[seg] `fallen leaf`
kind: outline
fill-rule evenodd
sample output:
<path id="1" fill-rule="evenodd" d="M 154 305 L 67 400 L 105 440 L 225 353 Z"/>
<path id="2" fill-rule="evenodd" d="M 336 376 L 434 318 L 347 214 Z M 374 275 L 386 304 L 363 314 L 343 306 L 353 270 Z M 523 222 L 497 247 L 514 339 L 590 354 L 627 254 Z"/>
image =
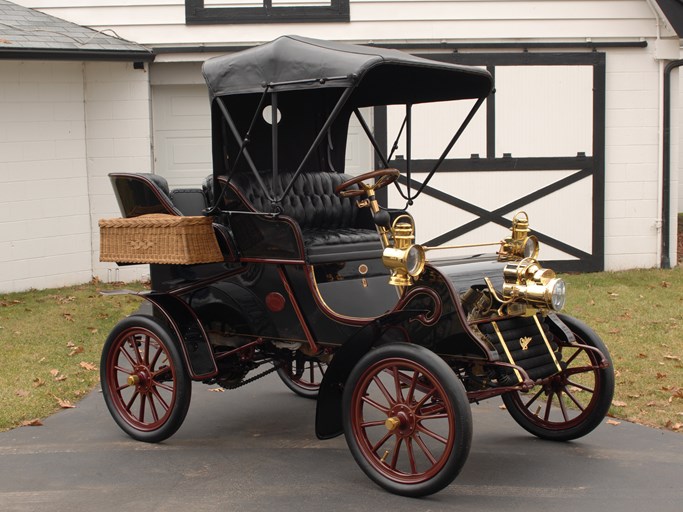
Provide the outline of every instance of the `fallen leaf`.
<path id="1" fill-rule="evenodd" d="M 620 423 L 622 422 L 610 419 L 605 422 L 609 425 L 616 426 L 622 424 Z"/>
<path id="2" fill-rule="evenodd" d="M 666 281 L 662 281 L 660 284 L 660 286 L 664 288 L 668 288 L 671 287 L 671 283 Z"/>
<path id="3" fill-rule="evenodd" d="M 609 334 L 613 334 L 613 335 L 622 333 L 621 332 L 621 329 L 616 328 L 609 331 L 608 332 Z"/>
<path id="4" fill-rule="evenodd" d="M 637 357 L 641 359 L 645 359 L 649 356 L 645 355 L 647 354 L 639 353 Z"/>
<path id="5" fill-rule="evenodd" d="M 666 422 L 665 427 L 672 430 L 677 431 L 683 428 L 683 423 L 675 423 L 670 420 Z"/>
<path id="6" fill-rule="evenodd" d="M 57 401 L 60 407 L 65 408 L 75 408 L 76 406 L 72 404 L 69 400 L 63 399 L 60 398 L 54 395 L 53 396 Z"/>
<path id="7" fill-rule="evenodd" d="M 91 363 L 83 361 L 81 361 L 80 364 L 81 367 L 87 370 L 91 371 L 95 371 L 99 368 L 97 366 Z"/>
<path id="8" fill-rule="evenodd" d="M 60 374 L 59 370 L 55 369 L 51 369 L 53 370 L 50 370 L 50 374 L 54 377 L 55 377 Z"/>
<path id="9" fill-rule="evenodd" d="M 500 404 L 502 405 L 499 405 L 499 409 L 504 410 L 506 410 L 507 409 L 505 405 L 504 404 Z"/>
<path id="10" fill-rule="evenodd" d="M 92 334 L 94 334 L 98 333 L 98 328 L 91 327 L 87 327 L 88 331 Z"/>
<path id="11" fill-rule="evenodd" d="M 664 359 L 678 361 L 679 361 L 682 359 L 678 356 L 670 355 L 664 355 Z"/>
<path id="12" fill-rule="evenodd" d="M 626 395 L 630 398 L 635 399 L 640 397 L 640 395 L 638 394 L 628 394 L 630 395 Z"/>
<path id="13" fill-rule="evenodd" d="M 54 378 L 54 380 L 58 382 L 59 382 L 63 381 L 67 379 L 67 376 L 65 375 L 60 375 Z"/>
<path id="14" fill-rule="evenodd" d="M 223 388 L 209 388 L 208 391 L 213 392 L 221 392 L 221 393 L 225 391 Z"/>
<path id="15" fill-rule="evenodd" d="M 613 406 L 618 407 L 627 407 L 627 403 L 623 402 L 624 401 L 613 400 L 612 403 Z"/>
<path id="16" fill-rule="evenodd" d="M 16 395 L 22 398 L 25 398 L 29 396 L 31 394 L 27 391 L 22 389 L 16 391 Z"/>
<path id="17" fill-rule="evenodd" d="M 619 294 L 617 293 L 612 292 L 608 292 L 609 297 L 614 300 L 615 299 L 619 297 Z"/>
<path id="18" fill-rule="evenodd" d="M 68 341 L 66 345 L 68 348 L 72 348 L 76 347 L 75 343 L 71 342 L 73 341 Z"/>
<path id="19" fill-rule="evenodd" d="M 32 420 L 27 420 L 22 422 L 21 425 L 22 426 L 43 426 L 43 424 L 41 420 L 39 419 L 34 419 Z"/>
<path id="20" fill-rule="evenodd" d="M 658 379 L 663 379 L 667 377 L 667 374 L 663 373 L 657 372 L 656 377 Z"/>
<path id="21" fill-rule="evenodd" d="M 76 346 L 69 352 L 68 356 L 72 356 L 83 352 L 84 351 L 83 347 L 77 346 Z"/>
<path id="22" fill-rule="evenodd" d="M 652 401 L 651 401 L 646 404 L 646 407 L 652 407 L 656 405 L 656 402 Z"/>
<path id="23" fill-rule="evenodd" d="M 33 379 L 33 386 L 37 388 L 42 386 L 46 383 L 43 380 L 37 377 Z"/>
<path id="24" fill-rule="evenodd" d="M 63 313 L 62 315 L 65 320 L 73 322 L 73 317 L 71 313 Z"/>

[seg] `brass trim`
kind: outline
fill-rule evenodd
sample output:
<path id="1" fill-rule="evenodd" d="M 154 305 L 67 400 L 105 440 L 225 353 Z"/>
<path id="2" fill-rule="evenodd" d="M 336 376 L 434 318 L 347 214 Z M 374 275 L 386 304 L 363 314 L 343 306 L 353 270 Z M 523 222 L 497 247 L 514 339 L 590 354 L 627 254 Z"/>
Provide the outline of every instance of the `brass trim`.
<path id="1" fill-rule="evenodd" d="M 396 417 L 390 417 L 385 420 L 385 427 L 386 427 L 388 431 L 393 431 L 397 429 L 400 425 L 400 419 Z"/>
<path id="2" fill-rule="evenodd" d="M 555 354 L 547 338 L 538 318 L 538 315 L 534 315 L 533 317 L 539 331 L 545 343 L 558 371 L 562 371 L 561 367 L 555 356 Z"/>
<path id="3" fill-rule="evenodd" d="M 497 324 L 497 322 L 493 321 L 491 323 L 504 350 L 511 364 L 515 365 L 517 364 L 512 357 L 510 352 L 507 346 L 507 344 Z M 524 380 L 519 372 L 515 367 L 513 369 L 520 383 L 525 381 Z"/>

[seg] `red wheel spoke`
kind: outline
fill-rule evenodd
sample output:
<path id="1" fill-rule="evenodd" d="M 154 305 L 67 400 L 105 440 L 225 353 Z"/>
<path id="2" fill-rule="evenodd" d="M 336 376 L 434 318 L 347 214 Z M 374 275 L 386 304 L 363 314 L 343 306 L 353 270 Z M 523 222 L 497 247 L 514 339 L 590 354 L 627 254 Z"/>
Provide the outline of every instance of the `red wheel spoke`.
<path id="1" fill-rule="evenodd" d="M 569 419 L 568 413 L 566 407 L 562 398 L 562 392 L 558 390 L 557 395 L 557 396 L 559 404 L 565 422 L 570 420 Z"/>
<path id="2" fill-rule="evenodd" d="M 392 367 L 392 372 L 394 380 L 396 396 L 396 401 L 404 404 L 404 399 L 401 388 L 402 386 L 398 368 L 397 366 Z"/>
<path id="3" fill-rule="evenodd" d="M 571 357 L 567 359 L 566 364 L 568 367 L 575 358 L 581 353 L 583 352 L 583 349 L 579 348 L 578 348 Z"/>
<path id="4" fill-rule="evenodd" d="M 166 390 L 172 393 L 174 392 L 174 388 L 164 383 L 160 382 L 155 382 L 155 386 Z"/>
<path id="5" fill-rule="evenodd" d="M 133 371 L 132 370 L 128 368 L 124 368 L 120 366 L 116 365 L 114 368 L 118 371 L 124 373 L 128 375 L 132 375 L 133 373 Z"/>
<path id="6" fill-rule="evenodd" d="M 123 391 L 121 390 L 126 389 L 130 387 L 131 386 L 127 383 L 124 384 L 116 387 L 115 390 L 118 392 Z"/>
<path id="7" fill-rule="evenodd" d="M 583 412 L 585 409 L 582 405 L 574 396 L 568 389 L 566 386 L 563 389 L 565 393 L 579 409 Z"/>
<path id="8" fill-rule="evenodd" d="M 159 418 L 159 417 L 153 398 L 154 395 L 151 392 L 148 396 L 148 400 L 150 407 L 150 408 L 154 422 L 158 422 Z"/>
<path id="9" fill-rule="evenodd" d="M 414 409 L 417 410 L 421 408 L 426 402 L 429 399 L 433 396 L 437 389 L 433 388 L 432 387 L 425 395 L 415 406 Z"/>
<path id="10" fill-rule="evenodd" d="M 150 337 L 146 335 L 144 345 L 144 362 L 145 364 L 149 364 L 150 344 Z"/>
<path id="11" fill-rule="evenodd" d="M 130 413 L 131 408 L 135 400 L 139 395 L 139 393 L 136 389 L 129 401 L 125 406 L 125 410 L 129 412 Z"/>
<path id="12" fill-rule="evenodd" d="M 445 438 L 428 429 L 423 425 L 418 423 L 417 428 L 420 432 L 421 432 L 434 439 L 444 444 L 448 444 L 448 440 Z"/>
<path id="13" fill-rule="evenodd" d="M 141 394 L 141 399 L 139 409 L 139 414 L 138 418 L 140 422 L 144 422 L 146 399 L 147 398 L 146 394 Z"/>
<path id="14" fill-rule="evenodd" d="M 157 350 L 152 359 L 150 362 L 149 366 L 150 370 L 155 368 L 158 361 L 159 357 L 163 352 L 163 351 L 162 347 L 158 346 L 157 345 Z"/>
<path id="15" fill-rule="evenodd" d="M 414 475 L 418 473 L 415 461 L 415 459 L 413 451 L 412 441 L 411 437 L 406 439 L 406 443 L 407 455 L 409 460 L 411 471 Z"/>
<path id="16" fill-rule="evenodd" d="M 416 387 L 419 374 L 417 371 L 413 371 L 413 376 L 411 380 L 406 398 L 406 403 L 411 403 L 411 400 L 412 402 L 414 396 L 414 392 Z"/>
<path id="17" fill-rule="evenodd" d="M 540 396 L 543 392 L 543 388 L 541 387 L 537 393 L 527 402 L 524 405 L 524 406 L 527 410 Z"/>
<path id="18" fill-rule="evenodd" d="M 421 437 L 417 432 L 414 436 L 416 442 L 425 455 L 433 465 L 438 461 L 436 459 Z"/>
<path id="19" fill-rule="evenodd" d="M 158 401 L 159 401 L 166 411 L 171 407 L 169 405 L 157 390 L 155 385 L 152 389 L 152 393 L 156 396 Z"/>
<path id="20" fill-rule="evenodd" d="M 390 438 L 393 434 L 389 430 L 376 444 L 372 446 L 372 452 L 376 454 L 377 450 L 383 446 Z"/>
<path id="21" fill-rule="evenodd" d="M 546 408 L 544 416 L 544 420 L 547 422 L 549 418 L 552 406 L 553 397 L 554 395 L 554 391 L 551 391 L 548 396 L 548 399 L 546 403 Z"/>
<path id="22" fill-rule="evenodd" d="M 362 401 L 388 415 L 389 413 L 389 408 L 381 405 L 376 402 L 367 396 L 363 396 L 365 397 L 362 397 Z"/>
<path id="23" fill-rule="evenodd" d="M 445 406 L 442 402 L 438 402 L 432 404 L 428 406 L 425 406 L 416 411 L 420 416 L 425 418 L 437 416 L 441 415 L 441 417 L 444 417 L 441 411 L 445 411 Z"/>
<path id="24" fill-rule="evenodd" d="M 401 443 L 402 445 L 403 438 L 396 436 L 396 441 L 394 447 L 394 454 L 393 454 L 390 466 L 393 470 L 396 470 L 396 467 L 400 453 Z"/>
<path id="25" fill-rule="evenodd" d="M 384 396 L 390 406 L 392 406 L 396 404 L 396 402 L 390 395 L 388 391 L 377 375 L 375 375 L 372 379 L 380 390 L 381 392 Z"/>
<path id="26" fill-rule="evenodd" d="M 133 360 L 131 356 L 128 352 L 126 344 L 122 344 L 120 348 L 120 351 L 128 361 L 132 367 L 135 367 L 136 365 L 135 361 Z"/>
<path id="27" fill-rule="evenodd" d="M 571 385 L 584 391 L 586 391 L 590 393 L 594 393 L 595 390 L 584 385 L 577 383 L 574 382 L 568 379 L 567 378 L 567 383 Z"/>
<path id="28" fill-rule="evenodd" d="M 363 422 L 359 425 L 363 428 L 379 426 L 384 426 L 385 424 L 385 420 L 375 420 L 373 421 Z"/>

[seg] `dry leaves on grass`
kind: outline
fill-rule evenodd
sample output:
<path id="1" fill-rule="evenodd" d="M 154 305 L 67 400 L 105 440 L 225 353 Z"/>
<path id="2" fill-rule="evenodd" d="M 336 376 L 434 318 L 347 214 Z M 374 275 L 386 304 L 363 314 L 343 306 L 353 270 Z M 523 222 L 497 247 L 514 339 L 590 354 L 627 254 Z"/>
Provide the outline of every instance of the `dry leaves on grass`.
<path id="1" fill-rule="evenodd" d="M 60 398 L 53 394 L 52 396 L 58 403 L 61 408 L 75 408 L 76 406 L 69 401 L 70 400 Z"/>
<path id="2" fill-rule="evenodd" d="M 97 366 L 92 363 L 81 361 L 79 365 L 83 368 L 89 371 L 95 371 L 99 368 Z"/>
<path id="3" fill-rule="evenodd" d="M 626 402 L 615 400 L 613 400 L 612 403 L 613 406 L 618 407 L 627 407 L 628 404 Z"/>
<path id="4" fill-rule="evenodd" d="M 59 382 L 63 381 L 67 379 L 67 376 L 60 373 L 60 371 L 56 369 L 49 370 L 51 375 L 55 381 Z"/>
<path id="5" fill-rule="evenodd" d="M 665 426 L 666 428 L 674 431 L 678 431 L 682 429 L 683 429 L 683 423 L 678 422 L 674 423 L 674 422 L 670 420 L 666 422 Z"/>
<path id="6" fill-rule="evenodd" d="M 43 426 L 43 424 L 41 420 L 36 418 L 37 419 L 28 420 L 24 421 L 19 424 L 23 427 L 32 426 Z"/>
<path id="7" fill-rule="evenodd" d="M 621 423 L 622 422 L 611 419 L 608 419 L 606 422 L 606 424 L 613 426 L 617 426 L 621 424 Z"/>
<path id="8" fill-rule="evenodd" d="M 63 313 L 62 315 L 65 320 L 68 321 L 72 322 L 74 321 L 73 317 L 71 313 Z"/>

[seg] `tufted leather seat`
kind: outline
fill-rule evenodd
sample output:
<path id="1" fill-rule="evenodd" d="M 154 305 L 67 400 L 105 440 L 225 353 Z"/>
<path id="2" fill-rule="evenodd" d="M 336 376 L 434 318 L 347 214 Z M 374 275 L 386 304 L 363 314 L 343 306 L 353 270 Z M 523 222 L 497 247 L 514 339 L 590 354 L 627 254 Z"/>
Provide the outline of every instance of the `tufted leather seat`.
<path id="1" fill-rule="evenodd" d="M 312 263 L 317 263 L 381 256 L 382 248 L 378 234 L 369 217 L 355 205 L 353 199 L 340 197 L 335 191 L 335 187 L 351 178 L 344 174 L 329 172 L 317 172 L 315 173 L 301 173 L 279 205 L 282 210 L 282 214 L 290 217 L 298 223 L 301 230 L 307 259 Z M 235 175 L 230 182 L 230 188 L 241 201 L 247 210 L 268 213 L 273 212 L 273 207 L 263 193 L 260 185 L 250 172 Z M 279 194 L 291 181 L 293 173 L 279 173 L 275 195 Z M 262 178 L 267 187 L 271 187 L 272 174 L 261 174 Z"/>

